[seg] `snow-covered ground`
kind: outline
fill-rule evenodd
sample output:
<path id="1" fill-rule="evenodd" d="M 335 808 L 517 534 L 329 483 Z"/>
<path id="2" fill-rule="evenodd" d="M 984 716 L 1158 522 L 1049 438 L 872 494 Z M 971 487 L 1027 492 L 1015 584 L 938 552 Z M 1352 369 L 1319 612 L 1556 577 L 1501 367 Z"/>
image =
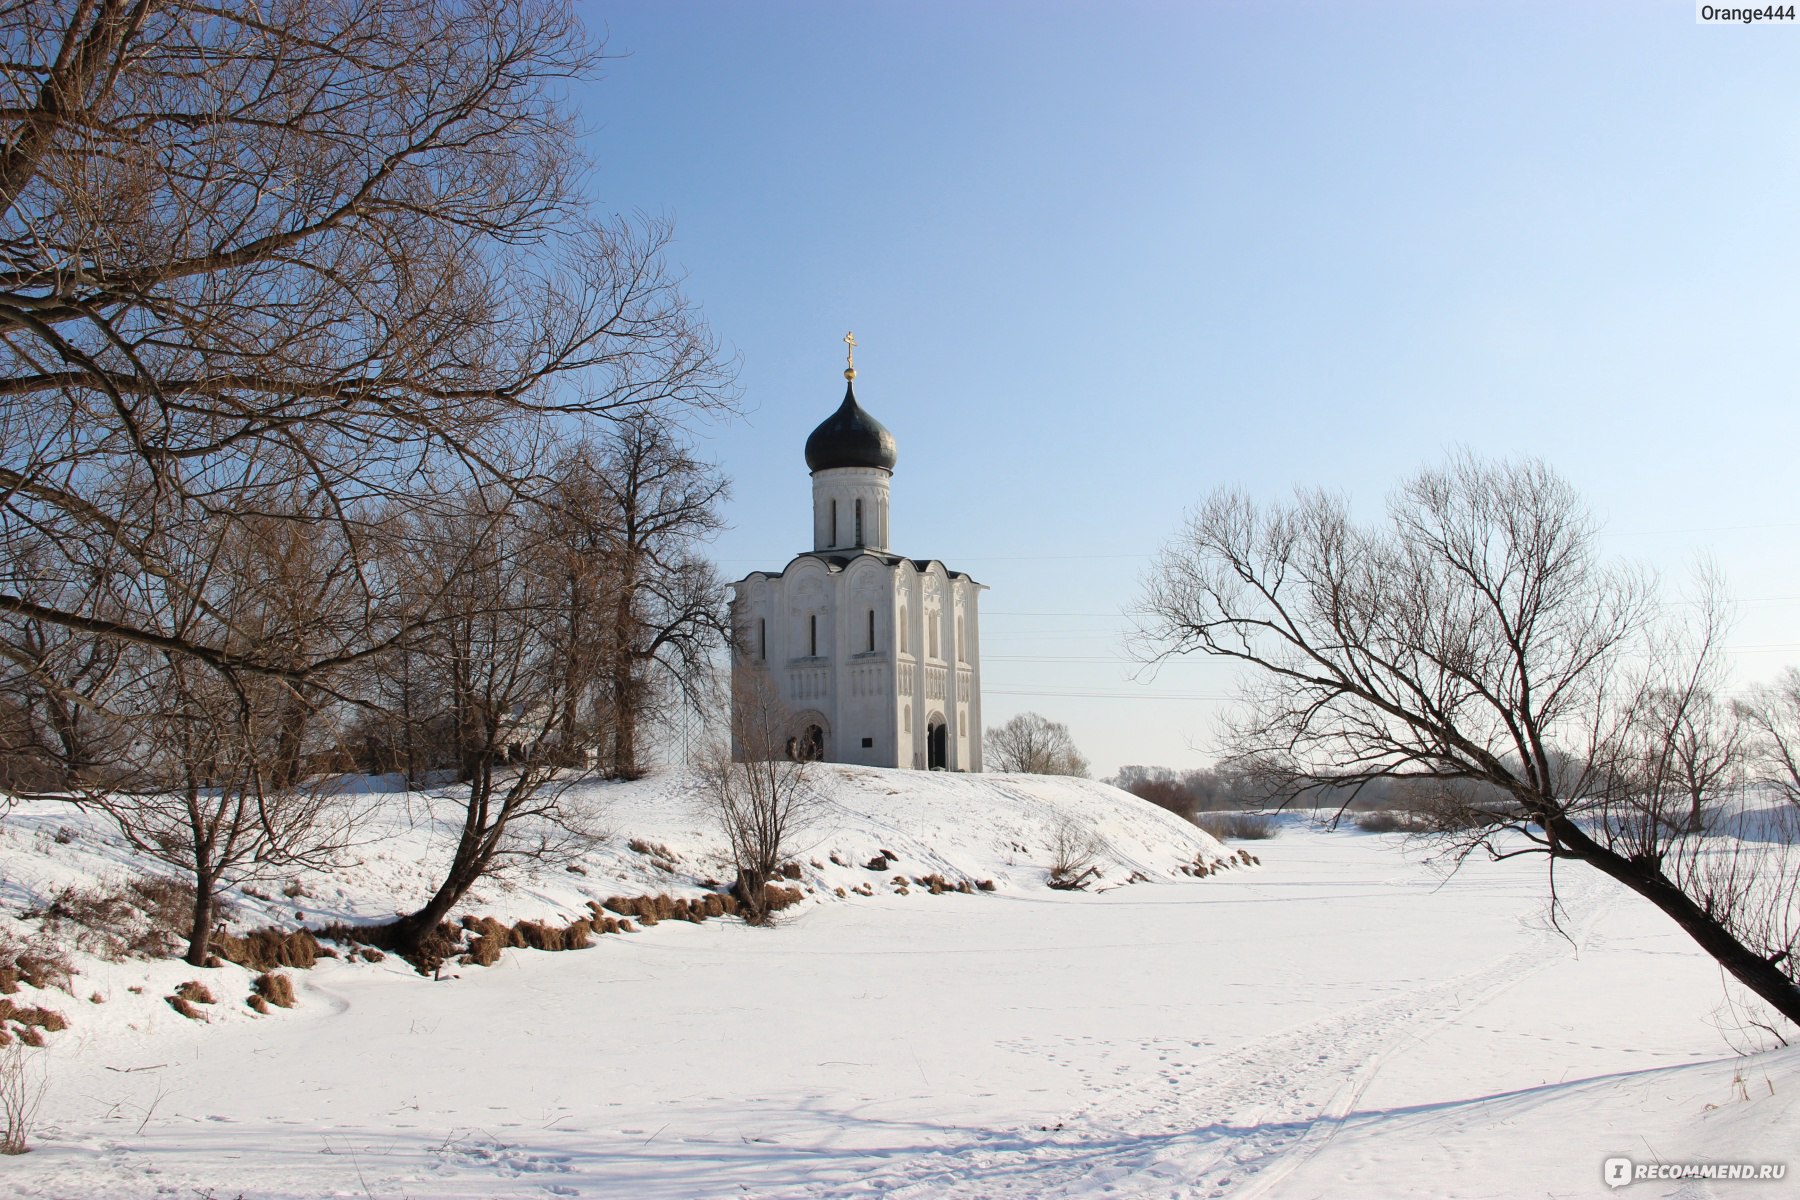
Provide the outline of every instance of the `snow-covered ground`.
<path id="1" fill-rule="evenodd" d="M 1248 844 L 1262 862 L 1194 879 L 1179 868 L 1220 856 L 1217 843 L 1148 805 L 1088 782 L 837 769 L 828 773 L 831 805 L 801 857 L 811 897 L 775 928 L 668 922 L 570 954 L 513 950 L 491 967 L 456 966 L 434 983 L 399 962 L 325 962 L 296 976 L 300 1006 L 259 1018 L 243 1006 L 246 972 L 83 958 L 72 998 L 46 993 L 72 1020 L 45 1053 L 50 1085 L 33 1153 L 0 1162 L 0 1193 L 30 1197 L 752 1197 L 1484 1197 L 1605 1195 L 1603 1161 L 1792 1163 L 1800 1050 L 1734 1057 L 1717 1027 L 1720 975 L 1664 918 L 1597 875 L 1562 871 L 1563 935 L 1549 925 L 1540 865 L 1475 863 L 1446 878 L 1395 838 L 1286 824 L 1275 840 Z M 614 840 L 575 873 L 546 871 L 487 887 L 465 910 L 507 917 L 577 916 L 587 898 L 650 891 L 697 895 L 718 843 L 675 775 L 606 792 Z M 418 901 L 434 842 L 399 829 L 365 848 L 358 871 L 303 879 L 297 899 L 269 888 L 268 913 L 376 916 Z M 129 867 L 98 829 L 50 809 L 21 809 L 0 824 L 7 909 L 50 886 Z M 1043 887 L 1049 840 L 1066 813 L 1085 813 L 1103 837 L 1103 891 L 1067 894 Z M 1626 1195 L 1694 1198 L 1797 1195 L 1799 1173 L 1784 1182 L 1638 1182 Z M 180 1018 L 159 997 L 197 975 L 222 996 L 208 1025 Z M 899 895 L 895 874 L 995 881 L 994 892 Z M 675 851 L 673 874 L 627 846 L 631 838 Z M 884 849 L 899 857 L 879 873 L 862 864 Z"/>

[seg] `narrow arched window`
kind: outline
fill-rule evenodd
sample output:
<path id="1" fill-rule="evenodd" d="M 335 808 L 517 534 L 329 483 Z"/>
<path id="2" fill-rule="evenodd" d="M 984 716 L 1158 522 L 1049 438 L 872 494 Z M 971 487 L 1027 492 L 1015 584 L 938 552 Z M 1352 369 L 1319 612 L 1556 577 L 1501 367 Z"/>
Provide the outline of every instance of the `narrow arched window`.
<path id="1" fill-rule="evenodd" d="M 855 546 L 861 548 L 864 544 L 863 507 L 862 498 L 857 498 L 854 503 L 854 518 Z"/>
<path id="2" fill-rule="evenodd" d="M 938 623 L 934 618 L 935 614 L 928 614 L 927 620 L 928 626 L 928 653 L 931 658 L 939 658 L 939 636 Z"/>
<path id="3" fill-rule="evenodd" d="M 899 611 L 899 649 L 901 653 L 910 653 L 909 642 L 909 623 L 906 609 L 902 607 Z"/>
<path id="4" fill-rule="evenodd" d="M 818 656 L 818 618 L 816 614 L 809 614 L 809 656 L 814 657 Z"/>
<path id="5" fill-rule="evenodd" d="M 868 628 L 867 649 L 872 652 L 876 649 L 876 611 L 871 607 L 868 611 Z"/>
<path id="6" fill-rule="evenodd" d="M 758 660 L 766 660 L 767 656 L 766 631 L 766 618 L 759 618 L 758 625 Z"/>
<path id="7" fill-rule="evenodd" d="M 912 730 L 912 720 L 910 703 L 903 707 L 903 732 L 911 734 Z"/>
<path id="8" fill-rule="evenodd" d="M 964 637 L 964 617 L 958 614 L 956 628 L 956 639 L 957 661 L 967 662 Z"/>
<path id="9" fill-rule="evenodd" d="M 834 498 L 830 503 L 830 536 L 829 545 L 834 549 L 838 544 L 838 513 L 837 502 Z"/>

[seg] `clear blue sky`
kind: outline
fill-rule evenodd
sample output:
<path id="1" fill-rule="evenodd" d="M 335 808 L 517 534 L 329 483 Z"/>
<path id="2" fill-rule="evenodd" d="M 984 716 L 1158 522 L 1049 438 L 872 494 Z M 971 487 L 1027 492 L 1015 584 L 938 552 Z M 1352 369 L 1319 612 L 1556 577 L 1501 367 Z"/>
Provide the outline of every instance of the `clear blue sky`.
<path id="1" fill-rule="evenodd" d="M 989 724 L 1028 708 L 1066 722 L 1102 774 L 1130 762 L 1187 767 L 1206 761 L 1228 675 L 1214 663 L 1172 664 L 1150 685 L 1133 679 L 1119 636 L 1148 559 L 1194 501 L 1220 483 L 1276 499 L 1297 485 L 1328 485 L 1373 513 L 1398 479 L 1456 446 L 1543 457 L 1576 483 L 1605 521 L 1609 548 L 1680 581 L 1700 551 L 1720 562 L 1742 603 L 1733 649 L 1741 683 L 1800 660 L 1800 384 L 1800 27 L 1696 27 L 1692 3 L 742 3 L 657 1 L 586 6 L 614 58 L 601 82 L 581 90 L 601 207 L 672 217 L 689 290 L 740 367 L 747 419 L 709 432 L 705 447 L 735 482 L 718 554 L 727 577 L 778 567 L 810 544 L 804 437 L 840 400 L 843 332 L 858 334 L 858 397 L 899 439 L 891 529 L 896 550 L 968 571 L 984 583 L 985 701 Z"/>

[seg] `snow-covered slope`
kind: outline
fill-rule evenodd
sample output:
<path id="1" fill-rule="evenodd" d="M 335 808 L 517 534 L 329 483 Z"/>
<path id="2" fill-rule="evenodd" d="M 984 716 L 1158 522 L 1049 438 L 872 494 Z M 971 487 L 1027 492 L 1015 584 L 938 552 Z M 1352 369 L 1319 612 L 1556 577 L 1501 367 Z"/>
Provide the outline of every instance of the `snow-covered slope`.
<path id="1" fill-rule="evenodd" d="M 818 764 L 812 779 L 821 801 L 793 847 L 801 885 L 815 902 L 861 898 L 856 889 L 893 891 L 919 878 L 941 875 L 947 884 L 992 882 L 996 890 L 1043 887 L 1065 829 L 1093 835 L 1096 888 L 1187 877 L 1186 869 L 1240 863 L 1209 835 L 1152 804 L 1092 780 L 1026 775 L 924 773 Z M 579 784 L 571 801 L 596 813 L 609 835 L 573 865 L 524 863 L 479 886 L 459 912 L 516 920 L 568 919 L 587 914 L 587 902 L 617 895 L 697 896 L 732 879 L 723 838 L 688 773 L 676 770 L 632 782 Z M 377 920 L 417 907 L 429 896 L 450 849 L 459 791 L 454 787 L 407 793 L 391 780 L 358 781 L 371 810 L 351 864 L 331 871 L 298 871 L 230 891 L 237 926 Z M 22 803 L 0 823 L 0 904 L 13 913 L 40 905 L 59 888 L 160 870 L 131 850 L 106 823 L 58 802 Z M 883 853 L 893 856 L 881 870 L 866 865 Z"/>
<path id="2" fill-rule="evenodd" d="M 1793 1049 L 1736 1059 L 1718 1031 L 1746 1032 L 1721 999 L 1718 969 L 1660 914 L 1594 872 L 1559 869 L 1560 920 L 1549 922 L 1541 866 L 1473 861 L 1449 877 L 1409 854 L 1403 839 L 1289 823 L 1255 850 L 1263 865 L 1195 878 L 1179 869 L 1217 844 L 1127 797 L 1075 781 L 832 770 L 829 807 L 802 858 L 812 897 L 776 928 L 670 922 L 569 955 L 516 950 L 486 969 L 452 965 L 434 981 L 398 961 L 327 961 L 295 975 L 299 1007 L 258 1017 L 244 1005 L 248 972 L 82 958 L 73 994 L 22 987 L 14 1001 L 53 1004 L 71 1017 L 38 1060 L 49 1080 L 33 1153 L 0 1162 L 0 1195 L 57 1200 L 204 1196 L 275 1200 L 323 1197 L 847 1200 L 878 1195 L 902 1200 L 1604 1196 L 1604 1160 L 1788 1162 L 1800 1072 Z M 676 776 L 601 791 L 618 835 L 576 873 L 540 871 L 490 886 L 469 910 L 525 919 L 580 912 L 590 894 L 695 889 L 716 864 L 717 841 Z M 294 898 L 272 890 L 259 915 L 390 911 L 443 841 L 420 821 L 398 820 L 356 871 L 307 878 Z M 7 903 L 46 884 L 134 866 L 95 829 L 33 809 L 0 821 Z M 1055 892 L 1043 886 L 1055 829 L 1073 809 L 1103 833 L 1106 882 L 1092 893 Z M 1792 1178 L 1776 1183 L 1638 1182 L 1628 1194 L 1691 1199 L 1789 1195 Z M 993 894 L 900 895 L 895 874 L 993 879 Z M 160 997 L 198 977 L 217 995 L 205 1025 L 178 1016 Z M 881 873 L 855 861 L 882 850 L 899 857 Z M 834 896 L 839 881 L 870 880 L 870 895 Z M 673 852 L 680 861 L 629 849 L 632 839 Z"/>

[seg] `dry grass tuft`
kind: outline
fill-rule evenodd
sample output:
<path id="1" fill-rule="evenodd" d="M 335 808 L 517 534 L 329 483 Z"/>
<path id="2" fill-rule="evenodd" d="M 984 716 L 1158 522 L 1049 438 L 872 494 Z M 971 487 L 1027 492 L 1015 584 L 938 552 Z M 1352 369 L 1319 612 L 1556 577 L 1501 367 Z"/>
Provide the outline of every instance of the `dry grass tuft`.
<path id="1" fill-rule="evenodd" d="M 771 883 L 765 885 L 764 895 L 765 903 L 765 911 L 771 914 L 800 903 L 804 893 L 798 888 L 781 886 Z"/>
<path id="2" fill-rule="evenodd" d="M 736 914 L 739 908 L 735 898 L 714 893 L 704 897 L 675 899 L 665 894 L 634 897 L 611 896 L 604 903 L 604 907 L 623 916 L 634 917 L 647 927 L 664 920 L 686 920 L 697 924 L 709 918 Z"/>
<path id="3" fill-rule="evenodd" d="M 9 1021 L 14 1023 L 14 1031 L 23 1035 L 23 1031 L 29 1029 L 40 1029 L 46 1032 L 60 1032 L 68 1027 L 67 1019 L 59 1012 L 44 1007 L 20 1005 L 10 999 L 0 998 L 0 1022 Z"/>
<path id="4" fill-rule="evenodd" d="M 511 944 L 513 930 L 492 917 L 477 917 L 465 915 L 460 923 L 470 935 L 467 948 L 460 961 L 468 965 L 490 966 L 500 958 L 502 951 Z"/>
<path id="5" fill-rule="evenodd" d="M 269 972 L 258 976 L 253 983 L 256 993 L 268 1003 L 281 1008 L 293 1008 L 297 1002 L 291 978 L 284 974 Z"/>
<path id="6" fill-rule="evenodd" d="M 259 1014 L 266 1015 L 270 1012 L 270 1005 L 262 995 L 253 993 L 247 997 L 246 1004 Z"/>
<path id="7" fill-rule="evenodd" d="M 164 998 L 175 1011 L 186 1018 L 204 1023 L 208 1021 L 206 1015 L 198 1009 L 190 1002 L 182 996 L 173 994 Z"/>
<path id="8" fill-rule="evenodd" d="M 305 929 L 286 931 L 274 928 L 261 928 L 240 937 L 222 933 L 214 936 L 211 943 L 222 957 L 248 969 L 266 971 L 281 967 L 303 969 L 312 967 L 319 957 L 335 957 L 335 952 L 328 953 L 311 931 Z"/>
<path id="9" fill-rule="evenodd" d="M 216 1002 L 214 995 L 201 981 L 186 981 L 176 989 L 176 994 L 187 1001 L 197 1004 L 212 1004 Z"/>
<path id="10" fill-rule="evenodd" d="M 50 939 L 41 937 L 29 943 L 19 943 L 0 934 L 0 995 L 16 995 L 22 982 L 38 989 L 56 988 L 70 990 L 74 969 L 66 956 Z"/>

